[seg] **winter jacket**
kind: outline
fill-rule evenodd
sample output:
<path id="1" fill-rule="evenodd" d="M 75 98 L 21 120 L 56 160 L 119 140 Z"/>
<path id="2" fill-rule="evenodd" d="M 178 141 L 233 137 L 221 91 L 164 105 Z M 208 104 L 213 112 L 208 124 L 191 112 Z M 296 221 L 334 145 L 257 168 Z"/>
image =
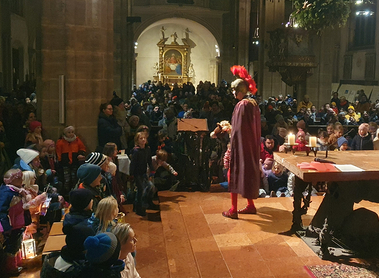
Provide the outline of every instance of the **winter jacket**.
<path id="1" fill-rule="evenodd" d="M 77 165 L 78 163 L 78 158 L 77 160 L 78 155 L 81 155 L 85 156 L 86 149 L 82 141 L 77 137 L 74 141 L 70 142 L 69 142 L 63 138 L 58 140 L 56 146 L 56 150 L 58 158 L 58 160 L 61 164 L 62 166 Z"/>
<path id="2" fill-rule="evenodd" d="M 371 135 L 369 134 L 366 135 L 368 136 L 362 137 L 358 134 L 353 138 L 351 145 L 351 150 L 373 150 L 373 142 L 371 139 Z"/>
<path id="3" fill-rule="evenodd" d="M 120 137 L 122 134 L 122 130 L 121 126 L 117 123 L 117 120 L 113 116 L 107 117 L 104 113 L 100 113 L 98 120 L 98 135 L 99 147 L 104 147 L 108 142 L 112 142 L 116 144 L 119 150 L 120 149 L 122 148 L 121 144 Z"/>
<path id="4" fill-rule="evenodd" d="M 11 188 L 3 184 L 0 188 L 0 232 L 4 231 L 8 231 L 21 228 L 25 225 L 24 212 L 21 197 L 19 193 Z"/>
<path id="5" fill-rule="evenodd" d="M 93 212 L 88 210 L 78 211 L 73 211 L 71 207 L 71 209 L 70 212 L 66 214 L 63 223 L 63 227 L 67 225 L 75 225 L 86 221 L 91 217 L 92 213 Z"/>

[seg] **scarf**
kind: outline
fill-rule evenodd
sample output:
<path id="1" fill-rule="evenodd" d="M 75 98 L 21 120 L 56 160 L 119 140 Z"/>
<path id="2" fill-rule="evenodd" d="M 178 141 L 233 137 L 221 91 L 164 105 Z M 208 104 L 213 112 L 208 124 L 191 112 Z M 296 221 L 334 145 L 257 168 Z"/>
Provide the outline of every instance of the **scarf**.
<path id="1" fill-rule="evenodd" d="M 69 138 L 64 135 L 63 136 L 63 137 L 66 141 L 70 143 L 76 140 L 76 135 L 73 136 L 75 137 Z"/>

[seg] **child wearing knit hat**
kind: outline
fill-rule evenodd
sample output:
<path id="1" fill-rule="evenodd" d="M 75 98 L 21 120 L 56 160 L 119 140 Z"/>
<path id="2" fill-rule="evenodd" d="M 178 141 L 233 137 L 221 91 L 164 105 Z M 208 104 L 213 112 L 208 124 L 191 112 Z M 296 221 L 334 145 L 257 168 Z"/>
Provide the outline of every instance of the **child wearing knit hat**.
<path id="1" fill-rule="evenodd" d="M 102 171 L 101 172 L 102 179 L 101 180 L 101 192 L 102 190 L 103 197 L 110 196 L 114 194 L 114 193 L 112 189 L 111 179 L 110 181 L 107 177 L 106 171 L 107 172 L 109 168 L 109 163 L 111 160 L 109 157 L 101 153 L 97 152 L 91 152 L 86 158 L 85 163 L 96 165 L 100 167 Z"/>
<path id="2" fill-rule="evenodd" d="M 41 145 L 43 142 L 42 133 L 41 135 L 42 130 L 42 126 L 41 122 L 37 121 L 31 121 L 29 125 L 29 132 L 26 137 L 25 140 L 25 147 L 32 145 L 32 144 Z"/>
<path id="3" fill-rule="evenodd" d="M 103 198 L 102 190 L 101 192 L 100 186 L 100 182 L 102 178 L 101 173 L 101 169 L 99 166 L 90 164 L 84 164 L 79 167 L 77 172 L 77 176 L 79 180 L 77 185 L 77 189 L 87 189 L 92 192 L 93 198 L 92 196 L 93 202 L 93 210 L 96 210 L 98 202 Z"/>
<path id="4" fill-rule="evenodd" d="M 64 130 L 61 139 L 58 140 L 56 146 L 56 152 L 59 163 L 63 168 L 63 176 L 64 182 L 63 187 L 66 194 L 74 187 L 77 182 L 77 178 L 76 173 L 78 168 L 83 162 L 85 158 L 86 148 L 80 138 L 75 135 L 75 128 L 72 126 L 67 126 Z"/>
<path id="5" fill-rule="evenodd" d="M 343 136 L 339 138 L 338 139 L 338 147 L 340 151 L 347 151 L 349 148 L 348 144 L 348 140 L 344 137 Z"/>
<path id="6" fill-rule="evenodd" d="M 97 152 L 92 152 L 86 157 L 85 162 L 86 163 L 95 165 L 100 166 L 103 171 L 107 171 L 108 169 L 109 160 L 108 160 L 107 156 L 101 153 Z"/>
<path id="7" fill-rule="evenodd" d="M 79 277 L 92 277 L 96 278 L 111 277 L 120 277 L 120 273 L 125 267 L 124 262 L 118 259 L 120 254 L 121 247 L 120 243 L 117 238 L 113 233 L 105 232 L 106 233 L 101 233 L 94 236 L 90 236 L 85 240 L 84 245 L 86 251 L 86 258 L 89 263 L 87 268 Z"/>
<path id="8" fill-rule="evenodd" d="M 16 151 L 17 155 L 21 158 L 20 159 L 19 165 L 16 165 L 12 167 L 14 168 L 16 167 L 19 168 L 23 171 L 33 171 L 31 164 L 35 164 L 37 166 L 38 163 L 39 165 L 39 152 L 31 149 L 22 148 Z"/>
<path id="9" fill-rule="evenodd" d="M 63 223 L 63 228 L 68 224 L 75 225 L 82 222 L 86 222 L 90 218 L 92 214 L 93 200 L 93 194 L 90 190 L 86 189 L 77 189 L 71 191 L 69 195 L 69 201 L 71 205 L 69 213 L 66 214 Z"/>

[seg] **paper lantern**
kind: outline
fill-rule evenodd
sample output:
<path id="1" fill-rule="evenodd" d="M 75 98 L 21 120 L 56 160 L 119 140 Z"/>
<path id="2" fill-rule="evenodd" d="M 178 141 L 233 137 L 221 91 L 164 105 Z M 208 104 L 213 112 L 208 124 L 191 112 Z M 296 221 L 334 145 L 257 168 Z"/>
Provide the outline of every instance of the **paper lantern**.
<path id="1" fill-rule="evenodd" d="M 22 253 L 23 259 L 31 259 L 37 256 L 36 251 L 36 247 L 35 240 L 33 239 L 30 239 L 22 241 L 22 246 L 21 244 L 22 249 Z"/>

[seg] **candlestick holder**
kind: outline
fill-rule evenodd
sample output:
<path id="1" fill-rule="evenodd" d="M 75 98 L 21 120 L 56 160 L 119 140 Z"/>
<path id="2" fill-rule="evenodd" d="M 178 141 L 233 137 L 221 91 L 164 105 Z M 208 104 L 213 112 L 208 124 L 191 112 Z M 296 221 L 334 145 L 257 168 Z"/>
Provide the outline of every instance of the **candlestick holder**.
<path id="1" fill-rule="evenodd" d="M 306 150 L 307 156 L 309 156 L 309 153 L 312 151 L 313 152 L 315 157 L 316 157 L 318 149 L 317 145 L 316 147 L 314 146 L 307 145 L 305 146 L 309 148 Z"/>
<path id="2" fill-rule="evenodd" d="M 291 144 L 287 143 L 284 143 L 285 149 L 284 148 L 285 153 L 292 152 L 293 156 L 295 153 L 294 145 L 295 146 L 299 145 L 298 144 L 298 143 Z"/>

